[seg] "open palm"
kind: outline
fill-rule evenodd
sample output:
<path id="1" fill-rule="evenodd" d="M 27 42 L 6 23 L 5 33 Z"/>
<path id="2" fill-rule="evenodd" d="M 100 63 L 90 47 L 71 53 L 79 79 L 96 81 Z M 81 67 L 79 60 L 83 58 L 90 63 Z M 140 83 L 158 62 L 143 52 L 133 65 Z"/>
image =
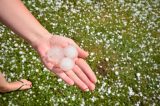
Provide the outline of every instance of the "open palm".
<path id="1" fill-rule="evenodd" d="M 36 49 L 40 55 L 42 61 L 45 66 L 52 72 L 53 72 L 66 82 L 67 84 L 72 85 L 76 85 L 80 88 L 85 91 L 88 90 L 93 90 L 95 89 L 96 77 L 95 75 L 89 66 L 84 59 L 85 58 L 88 56 L 88 53 L 79 47 L 72 39 L 61 36 L 55 35 L 53 36 L 51 36 L 51 38 L 42 42 Z M 75 59 L 75 65 L 73 69 L 69 71 L 64 71 L 55 64 L 49 61 L 47 55 L 46 56 L 47 51 L 51 49 L 53 47 L 51 46 L 57 45 L 61 47 L 65 47 L 70 44 L 71 44 L 77 47 L 78 53 L 78 58 Z"/>

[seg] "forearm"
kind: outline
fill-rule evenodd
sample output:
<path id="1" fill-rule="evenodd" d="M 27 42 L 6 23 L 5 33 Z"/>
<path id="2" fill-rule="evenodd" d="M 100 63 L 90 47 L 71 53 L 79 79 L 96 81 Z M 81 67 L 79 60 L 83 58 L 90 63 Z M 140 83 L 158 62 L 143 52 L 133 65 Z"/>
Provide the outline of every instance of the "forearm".
<path id="1" fill-rule="evenodd" d="M 40 41 L 41 43 L 40 39 L 46 39 L 48 37 L 49 33 L 34 17 L 23 4 L 20 0 L 0 0 L 0 21 L 10 28 L 17 34 L 26 40 L 33 46 L 37 45 Z"/>

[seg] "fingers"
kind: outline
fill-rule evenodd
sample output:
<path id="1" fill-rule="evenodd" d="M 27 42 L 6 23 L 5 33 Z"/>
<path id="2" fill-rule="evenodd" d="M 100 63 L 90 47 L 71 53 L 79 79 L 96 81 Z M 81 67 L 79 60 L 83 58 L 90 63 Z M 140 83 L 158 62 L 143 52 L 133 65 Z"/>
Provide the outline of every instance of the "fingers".
<path id="1" fill-rule="evenodd" d="M 86 91 L 90 89 L 90 90 L 94 90 L 95 89 L 95 85 L 91 82 L 81 69 L 76 65 L 75 66 L 73 69 L 73 71 L 68 71 L 64 73 L 63 70 L 62 70 L 59 68 L 54 68 L 53 70 L 55 73 L 56 74 L 61 78 L 67 83 L 70 85 L 73 85 L 75 83 L 78 87 L 84 91 Z"/>
<path id="2" fill-rule="evenodd" d="M 56 75 L 57 75 L 67 83 L 67 84 L 72 85 L 75 83 L 80 89 L 85 90 L 83 91 L 89 90 L 87 86 L 84 82 L 84 81 L 80 80 L 82 79 L 83 79 L 82 77 L 84 77 L 86 83 L 88 84 L 90 89 L 93 90 L 94 90 L 95 87 L 92 83 L 91 85 L 91 81 L 90 83 L 88 79 L 87 81 L 87 78 L 84 74 L 84 73 L 80 71 L 81 70 L 78 71 L 78 76 L 72 71 L 68 71 L 64 73 L 63 70 L 62 70 L 59 68 L 55 68 L 53 69 Z M 75 70 L 76 72 L 78 68 L 75 68 Z M 81 73 L 83 73 L 82 75 L 79 75 Z M 81 79 L 78 77 L 80 76 L 81 78 Z"/>
<path id="3" fill-rule="evenodd" d="M 75 66 L 73 69 L 73 70 L 78 77 L 87 85 L 90 90 L 94 90 L 95 89 L 95 85 L 91 82 L 81 69 L 76 65 Z"/>
<path id="4" fill-rule="evenodd" d="M 74 81 L 65 74 L 61 69 L 57 68 L 55 68 L 54 71 L 56 75 L 57 75 L 68 84 L 70 85 L 74 85 Z"/>
<path id="5" fill-rule="evenodd" d="M 85 91 L 88 91 L 89 90 L 86 84 L 80 80 L 76 74 L 72 71 L 67 71 L 66 73 L 68 76 L 69 77 L 72 79 L 79 88 Z"/>
<path id="6" fill-rule="evenodd" d="M 96 77 L 94 73 L 90 67 L 87 63 L 85 63 L 87 62 L 82 59 L 80 58 L 76 60 L 76 63 L 82 70 L 93 83 L 96 83 L 97 81 Z"/>

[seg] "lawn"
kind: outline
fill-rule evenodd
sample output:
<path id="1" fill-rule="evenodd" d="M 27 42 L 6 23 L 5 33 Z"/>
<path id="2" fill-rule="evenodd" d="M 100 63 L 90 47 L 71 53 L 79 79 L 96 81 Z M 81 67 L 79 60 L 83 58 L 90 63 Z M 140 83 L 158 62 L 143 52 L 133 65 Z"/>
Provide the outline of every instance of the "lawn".
<path id="1" fill-rule="evenodd" d="M 83 92 L 75 86 L 68 86 L 54 74 L 51 73 L 44 67 L 35 51 L 24 40 L 20 38 L 5 26 L 0 23 L 0 69 L 8 81 L 14 81 L 25 78 L 33 82 L 33 88 L 25 91 L 18 91 L 4 94 L 0 94 L 0 106 L 78 106 L 128 106 L 132 105 L 139 106 L 160 106 L 160 0 L 118 0 L 79 0 L 75 2 L 77 0 L 54 0 L 56 1 L 48 0 L 23 0 L 24 3 L 33 14 L 48 31 L 52 33 L 71 38 L 84 49 L 90 52 L 90 56 L 86 60 L 96 74 L 98 81 L 96 85 L 96 89 L 92 92 Z"/>

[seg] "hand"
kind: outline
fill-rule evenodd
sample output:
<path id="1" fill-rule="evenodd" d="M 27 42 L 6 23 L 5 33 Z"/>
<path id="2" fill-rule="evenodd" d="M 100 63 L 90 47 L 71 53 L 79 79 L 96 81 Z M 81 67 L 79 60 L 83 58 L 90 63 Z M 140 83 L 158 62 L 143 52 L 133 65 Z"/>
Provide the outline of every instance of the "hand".
<path id="1" fill-rule="evenodd" d="M 96 81 L 97 80 L 95 75 L 89 66 L 84 59 L 85 58 L 88 56 L 88 52 L 87 52 L 82 49 L 71 39 L 61 36 L 56 35 L 52 36 L 52 34 L 49 39 L 43 41 L 38 45 L 36 49 L 40 55 L 42 61 L 45 66 L 52 72 L 53 72 L 66 82 L 66 83 L 70 85 L 74 85 L 74 84 L 78 86 L 78 87 L 84 91 L 90 90 L 94 90 L 95 89 L 95 85 Z M 63 47 L 65 47 L 70 44 L 75 45 L 78 51 L 78 57 L 79 58 L 75 59 L 75 65 L 73 69 L 69 71 L 64 71 L 58 67 L 55 66 L 55 64 L 48 61 L 46 53 L 52 46 L 57 45 Z"/>

